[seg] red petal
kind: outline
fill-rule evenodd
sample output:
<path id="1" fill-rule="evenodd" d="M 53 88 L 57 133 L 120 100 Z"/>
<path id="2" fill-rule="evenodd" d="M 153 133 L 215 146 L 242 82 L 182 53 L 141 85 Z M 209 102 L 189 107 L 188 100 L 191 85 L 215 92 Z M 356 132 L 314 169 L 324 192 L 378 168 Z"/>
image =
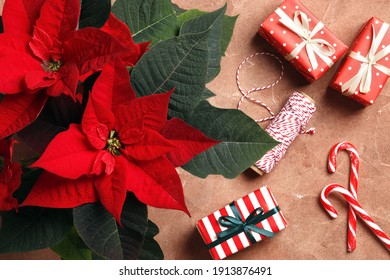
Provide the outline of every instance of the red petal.
<path id="1" fill-rule="evenodd" d="M 174 150 L 167 155 L 168 159 L 176 166 L 181 166 L 189 161 L 198 154 L 221 142 L 206 137 L 203 133 L 196 129 L 190 126 L 182 120 L 177 118 L 172 118 L 174 119 L 169 120 L 161 131 L 161 134 L 168 139 L 175 145 L 180 148 Z"/>
<path id="2" fill-rule="evenodd" d="M 1 167 L 0 178 L 0 211 L 8 211 L 16 208 L 18 204 L 18 201 L 12 197 L 13 193 L 18 189 L 21 183 L 21 176 L 22 172 L 20 164 L 18 162 L 12 163 L 13 146 L 16 141 L 13 139 L 8 140 L 2 139 L 0 142 L 0 156 L 3 157 L 3 166 Z"/>
<path id="3" fill-rule="evenodd" d="M 177 148 L 173 144 L 158 133 L 157 131 L 149 130 L 145 130 L 144 138 L 135 144 L 126 146 L 121 150 L 125 154 L 131 159 L 134 159 L 142 161 L 147 161 L 155 159 Z M 121 137 L 121 131 L 118 137 Z"/>
<path id="4" fill-rule="evenodd" d="M 13 150 L 13 146 L 16 141 L 17 140 L 11 139 L 6 139 L 2 138 L 4 139 L 0 139 L 0 156 L 2 156 L 6 164 L 11 162 Z"/>
<path id="5" fill-rule="evenodd" d="M 49 34 L 53 41 L 63 41 L 69 36 L 72 31 L 76 30 L 78 23 L 80 12 L 80 0 L 46 0 L 43 5 L 41 9 L 40 16 L 35 25 L 39 28 L 43 30 L 48 34 Z"/>
<path id="6" fill-rule="evenodd" d="M 33 91 L 38 89 L 42 89 L 48 87 L 52 85 L 57 82 L 58 76 L 59 75 L 52 75 L 52 77 L 51 77 L 47 75 L 49 74 L 42 69 L 39 71 L 31 71 L 25 74 L 25 80 L 28 90 Z"/>
<path id="7" fill-rule="evenodd" d="M 119 106 L 136 98 L 136 95 L 130 83 L 130 76 L 128 70 L 120 59 L 116 59 L 113 64 L 113 71 L 114 77 L 113 82 L 111 86 L 113 94 L 112 105 L 112 111 L 115 112 Z"/>
<path id="8" fill-rule="evenodd" d="M 27 197 L 20 206 L 34 206 L 56 208 L 71 208 L 76 207 L 85 203 L 92 203 L 97 201 L 98 199 L 96 192 L 93 185 L 93 178 L 85 176 L 80 177 L 76 180 L 72 180 L 57 176 L 48 172 L 44 172 L 40 176 Z"/>
<path id="9" fill-rule="evenodd" d="M 10 168 L 12 175 L 11 181 L 9 182 L 8 186 L 9 190 L 9 194 L 12 195 L 19 187 L 21 183 L 21 178 L 22 172 L 20 164 L 18 162 L 10 164 L 9 168 Z"/>
<path id="10" fill-rule="evenodd" d="M 44 93 L 30 94 L 22 94 L 10 95 L 4 96 L 2 101 L 0 104 L 0 138 L 3 138 L 15 133 L 28 125 L 36 119 L 40 113 L 44 106 L 46 102 L 48 97 Z"/>
<path id="11" fill-rule="evenodd" d="M 116 115 L 117 125 L 119 128 L 126 127 L 126 125 L 130 120 L 139 119 L 144 119 L 144 126 L 153 130 L 159 131 L 165 126 L 168 110 L 168 105 L 170 97 L 172 91 L 166 93 L 160 94 L 156 94 L 139 98 L 135 98 L 130 102 L 126 104 L 121 106 L 114 112 Z"/>
<path id="12" fill-rule="evenodd" d="M 91 172 L 95 159 L 98 153 L 89 143 L 86 137 L 81 130 L 80 124 L 71 124 L 68 130 L 60 133 L 52 140 L 39 160 L 34 163 L 31 167 L 39 167 L 59 176 L 71 179 L 75 179 L 83 175 L 87 175 Z"/>
<path id="13" fill-rule="evenodd" d="M 115 121 L 114 115 L 111 110 L 112 104 L 114 83 L 116 79 L 113 65 L 107 64 L 93 86 L 92 92 L 90 95 L 82 120 L 82 129 L 87 136 L 91 144 L 97 149 L 102 149 L 105 147 L 109 132 L 113 129 Z"/>
<path id="14" fill-rule="evenodd" d="M 141 141 L 145 134 L 144 127 L 143 119 L 132 119 L 134 120 L 129 120 L 126 124 L 126 126 L 121 128 L 122 129 L 117 129 L 117 130 L 120 135 L 120 142 L 125 146 L 134 144 L 140 141 Z"/>
<path id="15" fill-rule="evenodd" d="M 96 71 L 101 70 L 103 66 L 118 57 L 121 57 L 128 51 L 108 34 L 95 28 L 88 27 L 77 31 L 73 34 L 71 39 L 64 43 L 64 53 L 63 57 L 64 61 L 76 63 L 80 70 L 80 74 L 83 75 L 92 71 Z"/>
<path id="16" fill-rule="evenodd" d="M 106 150 L 101 150 L 98 154 L 95 160 L 92 171 L 91 171 L 90 175 L 99 175 L 105 172 L 105 174 L 109 175 L 114 171 L 115 165 L 115 157 L 110 153 Z"/>
<path id="17" fill-rule="evenodd" d="M 22 33 L 30 35 L 32 32 L 33 26 L 35 22 L 39 15 L 40 9 L 42 5 L 45 0 L 11 0 L 4 3 L 2 16 L 3 16 L 4 31 L 11 34 Z"/>
<path id="18" fill-rule="evenodd" d="M 76 93 L 77 85 L 79 81 L 79 71 L 74 63 L 69 63 L 62 66 L 58 72 L 58 80 L 54 84 L 47 88 L 46 94 L 50 96 L 59 96 L 63 94 L 67 95 L 73 98 L 73 100 L 76 100 Z M 54 74 L 56 73 L 51 73 Z"/>
<path id="19" fill-rule="evenodd" d="M 127 52 L 121 57 L 126 66 L 132 66 L 136 64 L 139 59 L 146 50 L 145 44 L 135 44 L 132 38 L 132 36 L 128 26 L 118 19 L 111 13 L 109 18 L 106 22 L 104 26 L 99 29 L 109 34 L 123 46 L 127 48 Z M 147 45 L 150 43 L 146 43 L 146 47 Z"/>
<path id="20" fill-rule="evenodd" d="M 121 214 L 124 202 L 126 198 L 127 189 L 128 181 L 130 173 L 128 171 L 128 165 L 125 158 L 121 157 L 116 157 L 116 163 L 114 172 L 110 175 L 105 174 L 100 176 L 96 178 L 95 182 L 95 186 L 97 193 L 98 191 L 99 198 L 104 207 L 113 215 L 119 224 L 121 224 L 120 219 Z"/>
<path id="21" fill-rule="evenodd" d="M 33 37 L 29 42 L 29 46 L 34 55 L 41 59 L 43 61 L 50 61 L 51 57 L 50 56 L 50 51 L 53 47 L 53 42 L 49 34 L 48 34 L 43 30 L 42 30 L 37 27 L 35 27 L 33 33 Z"/>
<path id="22" fill-rule="evenodd" d="M 128 190 L 134 193 L 139 200 L 148 205 L 155 207 L 181 210 L 189 214 L 188 210 L 185 204 L 183 190 L 180 179 L 174 167 L 170 161 L 164 157 L 161 157 L 152 161 L 144 162 L 137 162 L 137 166 L 133 163 L 129 162 L 130 167 L 127 174 L 129 178 Z"/>
<path id="23" fill-rule="evenodd" d="M 0 34 L 0 92 L 12 94 L 21 92 L 26 90 L 26 86 L 24 81 L 26 73 L 33 71 L 38 71 L 42 70 L 41 64 L 30 55 L 27 49 L 27 45 L 26 36 L 22 35 L 17 37 L 13 35 L 4 34 Z"/>
<path id="24" fill-rule="evenodd" d="M 9 194 L 8 189 L 6 185 L 0 183 L 0 211 L 9 211 L 16 208 L 18 204 L 18 201 Z"/>
<path id="25" fill-rule="evenodd" d="M 13 34 L 3 33 L 4 34 L 0 34 L 0 51 L 2 56 L 8 54 L 6 53 L 10 53 L 11 56 L 15 54 L 15 52 L 29 53 L 29 42 L 31 38 L 30 36 L 22 34 L 16 34 L 18 35 Z"/>
<path id="26" fill-rule="evenodd" d="M 149 48 L 150 42 L 144 42 L 139 44 L 138 45 L 140 49 L 141 55 L 142 56 Z"/>

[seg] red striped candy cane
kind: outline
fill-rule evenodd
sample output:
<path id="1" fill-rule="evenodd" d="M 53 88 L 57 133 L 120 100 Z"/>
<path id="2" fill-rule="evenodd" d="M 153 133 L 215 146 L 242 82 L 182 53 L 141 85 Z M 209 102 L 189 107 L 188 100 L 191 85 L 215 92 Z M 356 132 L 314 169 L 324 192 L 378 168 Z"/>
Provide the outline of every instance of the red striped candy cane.
<path id="1" fill-rule="evenodd" d="M 343 196 L 345 200 L 346 199 L 350 206 L 355 212 L 365 223 L 370 229 L 379 239 L 385 246 L 390 251 L 390 239 L 384 232 L 373 220 L 349 191 L 343 187 L 337 184 L 331 184 L 322 189 L 321 196 L 320 200 L 322 205 L 328 213 L 332 218 L 336 218 L 338 215 L 338 213 L 328 199 L 329 194 L 332 192 L 336 192 Z"/>
<path id="2" fill-rule="evenodd" d="M 344 150 L 348 151 L 351 160 L 349 182 L 349 190 L 353 197 L 357 200 L 358 179 L 359 161 L 359 155 L 355 147 L 351 143 L 347 142 L 340 142 L 332 147 L 329 154 L 328 163 L 328 171 L 334 173 L 336 170 L 336 159 L 338 152 Z M 356 247 L 356 216 L 355 212 L 351 206 L 349 206 L 348 213 L 348 251 L 353 251 Z"/>

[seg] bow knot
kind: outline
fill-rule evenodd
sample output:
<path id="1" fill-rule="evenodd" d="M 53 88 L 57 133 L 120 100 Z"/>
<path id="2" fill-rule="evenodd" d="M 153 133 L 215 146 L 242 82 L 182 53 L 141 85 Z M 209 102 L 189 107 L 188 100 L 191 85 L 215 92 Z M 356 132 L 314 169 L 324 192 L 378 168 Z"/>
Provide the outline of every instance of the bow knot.
<path id="1" fill-rule="evenodd" d="M 388 45 L 378 52 L 377 51 L 389 27 L 388 23 L 384 23 L 376 36 L 374 25 L 372 25 L 372 32 L 373 34 L 370 48 L 367 55 L 363 56 L 359 53 L 351 52 L 349 56 L 357 61 L 361 62 L 361 66 L 357 74 L 341 86 L 342 92 L 346 95 L 352 95 L 359 88 L 360 93 L 365 94 L 369 93 L 371 89 L 372 79 L 372 67 L 374 67 L 378 70 L 386 75 L 390 76 L 390 69 L 387 67 L 378 63 L 378 61 L 390 54 L 390 45 Z"/>
<path id="2" fill-rule="evenodd" d="M 246 219 L 242 219 L 241 215 L 234 202 L 229 204 L 234 216 L 223 216 L 219 217 L 218 222 L 221 226 L 228 228 L 221 232 L 217 233 L 218 239 L 208 244 L 207 246 L 209 249 L 214 247 L 243 232 L 244 232 L 251 244 L 256 243 L 256 240 L 253 234 L 255 232 L 263 235 L 270 238 L 276 234 L 266 230 L 257 226 L 260 222 L 267 219 L 280 211 L 279 205 L 265 213 L 262 207 L 255 208 Z"/>
<path id="3" fill-rule="evenodd" d="M 314 28 L 310 30 L 309 20 L 306 14 L 300 11 L 296 11 L 292 20 L 282 9 L 278 8 L 275 12 L 280 16 L 280 22 L 300 37 L 301 37 L 302 41 L 292 52 L 285 57 L 289 61 L 293 59 L 300 53 L 303 48 L 305 48 L 311 65 L 313 70 L 316 70 L 318 67 L 318 63 L 316 55 L 322 60 L 330 67 L 333 65 L 333 61 L 329 58 L 335 53 L 335 49 L 330 43 L 323 39 L 312 39 L 324 26 L 323 22 L 318 22 Z"/>
<path id="4" fill-rule="evenodd" d="M 242 220 L 241 216 L 238 211 L 234 205 L 235 210 L 233 212 L 235 215 L 235 217 L 229 216 L 223 216 L 219 217 L 218 222 L 221 226 L 228 228 L 228 229 L 217 234 L 218 238 L 225 238 L 229 236 L 234 236 L 242 232 L 246 235 L 251 243 L 256 243 L 255 237 L 254 237 L 252 232 L 258 233 L 268 237 L 273 237 L 275 234 L 272 232 L 263 229 L 257 226 L 256 225 L 269 216 L 264 216 L 264 212 L 263 208 L 259 207 L 255 209 L 250 214 L 246 219 Z M 274 214 L 275 210 L 270 213 Z"/>

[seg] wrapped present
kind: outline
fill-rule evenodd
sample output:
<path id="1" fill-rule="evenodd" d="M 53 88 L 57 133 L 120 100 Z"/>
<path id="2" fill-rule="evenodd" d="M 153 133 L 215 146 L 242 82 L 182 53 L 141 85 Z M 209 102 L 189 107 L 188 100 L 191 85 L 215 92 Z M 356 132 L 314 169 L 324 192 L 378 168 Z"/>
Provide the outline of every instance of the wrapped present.
<path id="1" fill-rule="evenodd" d="M 373 104 L 384 86 L 390 75 L 390 35 L 389 24 L 373 17 L 366 23 L 352 45 L 350 53 L 338 70 L 330 85 L 333 88 L 347 96 L 359 102 L 365 106 Z"/>
<path id="2" fill-rule="evenodd" d="M 318 79 L 348 50 L 347 46 L 343 43 L 317 18 L 298 0 L 286 0 L 261 24 L 258 33 L 265 39 L 280 53 L 310 82 Z"/>
<path id="3" fill-rule="evenodd" d="M 266 238 L 272 237 L 278 232 L 286 227 L 286 222 L 274 197 L 268 187 L 264 186 L 259 189 L 237 200 L 207 216 L 198 221 L 197 227 L 213 258 L 218 260 L 223 259 L 249 246 Z"/>

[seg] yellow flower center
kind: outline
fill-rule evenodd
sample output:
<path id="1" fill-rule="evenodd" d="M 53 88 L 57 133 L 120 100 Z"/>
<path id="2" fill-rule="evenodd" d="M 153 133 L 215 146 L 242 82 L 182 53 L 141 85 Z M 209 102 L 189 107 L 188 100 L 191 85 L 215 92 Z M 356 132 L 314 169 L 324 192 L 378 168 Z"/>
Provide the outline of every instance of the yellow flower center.
<path id="1" fill-rule="evenodd" d="M 48 69 L 52 72 L 57 72 L 60 68 L 62 66 L 62 62 L 59 60 L 57 61 L 51 61 L 47 63 L 47 65 Z"/>
<path id="2" fill-rule="evenodd" d="M 106 147 L 107 149 L 112 155 L 117 156 L 121 155 L 120 149 L 122 148 L 122 145 L 119 140 L 118 135 L 116 131 L 112 130 L 109 135 L 109 139 L 107 139 L 107 143 Z"/>

